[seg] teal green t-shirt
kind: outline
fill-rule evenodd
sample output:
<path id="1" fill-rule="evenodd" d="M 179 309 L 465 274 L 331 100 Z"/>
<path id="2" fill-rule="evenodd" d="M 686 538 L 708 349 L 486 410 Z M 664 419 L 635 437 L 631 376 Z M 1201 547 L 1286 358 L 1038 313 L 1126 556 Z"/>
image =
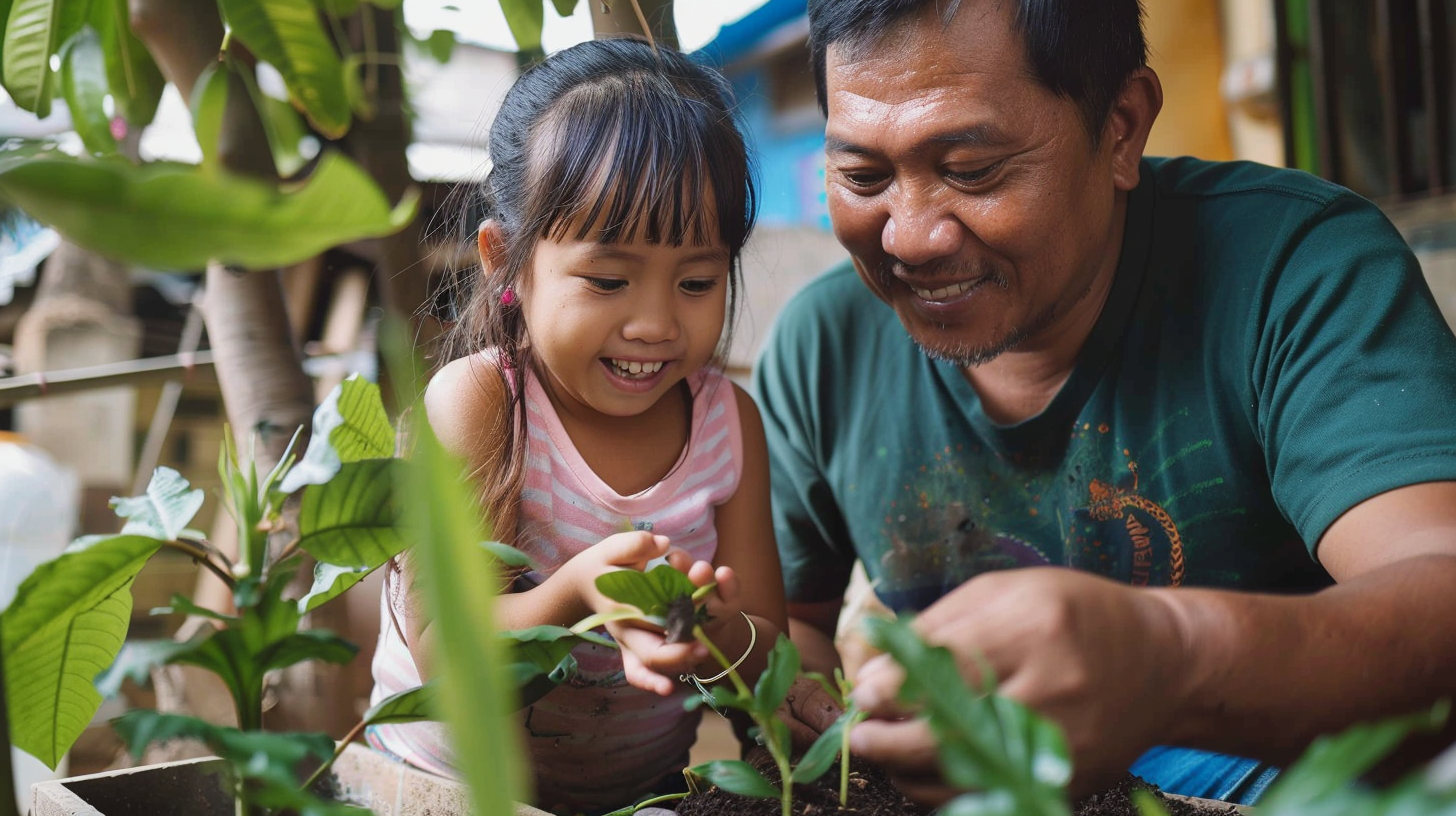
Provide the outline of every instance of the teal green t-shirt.
<path id="1" fill-rule="evenodd" d="M 1312 555 L 1322 534 L 1344 511 L 1380 492 L 1419 482 L 1456 479 L 1456 340 L 1434 304 L 1414 257 L 1397 232 L 1370 202 L 1310 175 L 1252 164 L 1150 159 L 1129 202 L 1124 244 L 1114 287 L 1069 379 L 1042 414 L 1010 427 L 989 421 L 974 390 L 953 364 L 931 360 L 913 344 L 892 310 L 873 297 L 847 263 L 806 286 L 781 312 L 755 375 L 772 461 L 775 524 L 790 601 L 826 601 L 841 597 L 856 556 L 891 609 L 920 609 L 980 571 L 1031 565 L 1067 565 L 1137 585 L 1192 585 L 1298 592 L 1330 583 Z"/>

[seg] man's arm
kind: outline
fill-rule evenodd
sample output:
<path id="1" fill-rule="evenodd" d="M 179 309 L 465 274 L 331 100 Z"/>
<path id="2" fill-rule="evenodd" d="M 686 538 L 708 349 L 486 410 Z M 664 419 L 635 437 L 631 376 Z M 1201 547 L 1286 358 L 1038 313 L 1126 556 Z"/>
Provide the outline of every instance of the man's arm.
<path id="1" fill-rule="evenodd" d="M 1401 488 L 1371 498 L 1341 515 L 1322 538 L 1316 554 L 1338 584 L 1315 595 L 1298 598 L 1241 595 L 1203 590 L 1154 591 L 1177 618 L 1189 666 L 1185 673 L 1175 739 L 1217 750 L 1256 755 L 1281 763 L 1298 755 L 1313 737 L 1361 721 L 1420 709 L 1456 692 L 1456 567 L 1456 482 L 1434 482 Z"/>
<path id="2" fill-rule="evenodd" d="M 1456 691 L 1456 574 L 1456 481 L 1403 487 L 1369 499 L 1343 514 L 1321 540 L 1318 555 L 1339 584 L 1316 594 L 1295 597 L 1199 589 L 1137 589 L 1066 569 L 1044 568 L 991 573 L 969 581 L 926 610 L 915 623 L 924 638 L 954 651 L 964 675 L 977 677 L 980 655 L 1001 680 L 1000 691 L 1055 719 L 1067 733 L 1075 771 L 1073 794 L 1094 793 L 1117 779 L 1141 752 L 1156 744 L 1178 744 L 1286 762 L 1299 754 L 1315 736 L 1361 721 L 1418 710 Z M 859 724 L 851 738 L 854 751 L 889 768 L 907 793 L 932 803 L 953 794 L 936 779 L 929 732 L 915 723 L 882 720 Z M 861 671 L 855 699 L 870 711 L 894 717 L 899 670 L 881 657 Z"/>

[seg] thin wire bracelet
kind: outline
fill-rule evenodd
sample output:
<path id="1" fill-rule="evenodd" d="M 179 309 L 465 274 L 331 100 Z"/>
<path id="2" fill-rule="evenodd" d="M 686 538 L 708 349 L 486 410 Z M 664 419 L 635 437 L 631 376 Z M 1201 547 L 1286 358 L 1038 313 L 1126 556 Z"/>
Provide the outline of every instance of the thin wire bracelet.
<path id="1" fill-rule="evenodd" d="M 704 698 L 709 706 L 722 717 L 726 718 L 726 714 L 713 702 L 711 693 L 704 684 L 718 681 L 725 677 L 743 663 L 751 653 L 756 643 L 757 634 L 756 626 L 746 612 L 739 611 L 750 627 L 750 642 L 746 650 L 735 662 L 713 677 L 704 679 L 698 677 L 695 672 L 679 675 L 679 681 L 691 683 Z"/>

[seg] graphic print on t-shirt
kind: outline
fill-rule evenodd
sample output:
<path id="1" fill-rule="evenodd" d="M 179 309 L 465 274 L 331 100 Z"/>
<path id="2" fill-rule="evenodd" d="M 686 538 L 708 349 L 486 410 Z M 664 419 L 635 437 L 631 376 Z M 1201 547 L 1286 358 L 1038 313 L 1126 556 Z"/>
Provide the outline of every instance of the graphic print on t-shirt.
<path id="1" fill-rule="evenodd" d="M 1070 566 L 1134 585 L 1179 586 L 1186 582 L 1189 557 L 1176 505 L 1203 524 L 1241 511 L 1221 506 L 1223 480 L 1214 473 L 1193 481 L 1198 488 L 1181 496 L 1164 495 L 1167 479 L 1146 479 L 1147 469 L 1162 477 L 1174 468 L 1196 472 L 1211 441 L 1185 439 L 1171 452 L 1160 443 L 1168 426 L 1189 415 L 1182 410 L 1136 449 L 1122 441 L 1107 423 L 1076 422 L 1063 448 L 1040 460 L 1027 455 L 1000 453 L 978 445 L 946 447 L 927 456 L 907 457 L 902 461 L 921 462 L 903 475 L 899 490 L 886 501 L 880 533 L 883 548 L 875 565 L 867 565 L 881 600 L 894 609 L 920 609 L 973 576 L 991 570 L 1053 564 Z M 1152 468 L 1141 466 L 1135 452 L 1145 450 Z"/>

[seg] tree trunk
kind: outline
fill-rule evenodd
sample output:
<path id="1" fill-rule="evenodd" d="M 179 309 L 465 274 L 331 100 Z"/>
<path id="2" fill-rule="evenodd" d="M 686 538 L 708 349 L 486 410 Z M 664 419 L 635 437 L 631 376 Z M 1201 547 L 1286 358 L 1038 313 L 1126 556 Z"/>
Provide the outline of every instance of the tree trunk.
<path id="1" fill-rule="evenodd" d="M 638 16 L 639 11 L 646 20 L 655 41 L 678 47 L 678 40 L 673 11 L 673 0 L 614 0 L 604 3 L 599 0 L 587 0 L 590 6 L 594 32 L 598 38 L 627 34 L 646 35 Z"/>

